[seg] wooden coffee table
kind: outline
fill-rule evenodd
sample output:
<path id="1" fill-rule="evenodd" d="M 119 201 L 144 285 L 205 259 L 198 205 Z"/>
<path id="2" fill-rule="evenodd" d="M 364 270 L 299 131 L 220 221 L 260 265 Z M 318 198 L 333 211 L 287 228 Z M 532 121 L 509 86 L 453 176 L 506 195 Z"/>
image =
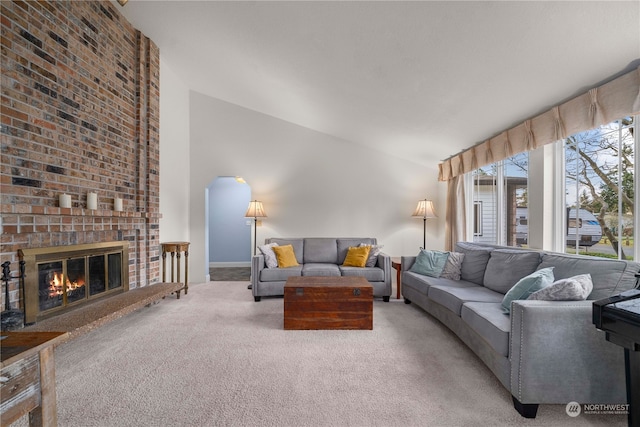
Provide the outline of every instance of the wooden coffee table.
<path id="1" fill-rule="evenodd" d="M 356 329 L 373 330 L 373 317 L 372 313 L 373 301 L 373 287 L 364 277 L 318 277 L 302 276 L 289 278 L 284 287 L 284 329 L 294 330 L 341 329 Z"/>

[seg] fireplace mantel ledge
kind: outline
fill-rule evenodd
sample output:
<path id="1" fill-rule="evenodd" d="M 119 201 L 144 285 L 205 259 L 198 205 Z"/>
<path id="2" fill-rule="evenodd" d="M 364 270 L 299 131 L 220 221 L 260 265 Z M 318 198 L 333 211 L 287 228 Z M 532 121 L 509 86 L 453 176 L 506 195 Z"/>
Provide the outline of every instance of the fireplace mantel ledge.
<path id="1" fill-rule="evenodd" d="M 49 206 L 36 206 L 23 204 L 21 205 L 3 205 L 2 213 L 22 214 L 33 215 L 48 215 L 71 216 L 109 217 L 138 218 L 162 218 L 162 214 L 155 212 L 142 212 L 118 211 L 103 209 L 92 210 L 81 208 L 64 208 Z"/>

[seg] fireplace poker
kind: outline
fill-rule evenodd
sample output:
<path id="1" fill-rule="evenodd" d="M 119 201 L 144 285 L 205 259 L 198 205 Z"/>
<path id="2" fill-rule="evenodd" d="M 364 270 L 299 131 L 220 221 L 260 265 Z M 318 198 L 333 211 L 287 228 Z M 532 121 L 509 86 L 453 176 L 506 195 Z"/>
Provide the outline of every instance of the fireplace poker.
<path id="1" fill-rule="evenodd" d="M 0 278 L 0 281 L 4 282 L 5 288 L 5 310 L 8 311 L 12 308 L 10 307 L 9 294 L 9 281 L 13 279 L 20 279 L 20 292 L 23 292 L 25 273 L 25 261 L 19 261 L 19 269 L 20 275 L 13 277 L 11 276 L 10 261 L 5 261 L 2 265 L 2 278 Z"/>

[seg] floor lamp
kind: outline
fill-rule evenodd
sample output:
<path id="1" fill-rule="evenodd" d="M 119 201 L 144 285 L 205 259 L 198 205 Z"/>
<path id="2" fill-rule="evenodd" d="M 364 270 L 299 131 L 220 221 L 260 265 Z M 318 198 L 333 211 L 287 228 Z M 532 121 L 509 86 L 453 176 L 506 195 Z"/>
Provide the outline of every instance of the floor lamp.
<path id="1" fill-rule="evenodd" d="M 419 201 L 417 206 L 412 216 L 413 217 L 423 218 L 423 246 L 419 249 L 426 249 L 426 222 L 427 218 L 437 218 L 434 207 L 433 202 L 429 200 L 425 199 Z"/>
<path id="2" fill-rule="evenodd" d="M 266 218 L 267 216 L 262 204 L 262 202 L 255 200 L 250 202 L 248 208 L 245 214 L 245 217 L 254 219 L 254 246 L 253 255 L 256 256 L 257 244 L 257 224 L 258 218 Z"/>
<path id="3" fill-rule="evenodd" d="M 258 218 L 266 218 L 267 216 L 262 204 L 263 203 L 259 201 L 255 200 L 250 202 L 248 208 L 244 216 L 248 218 L 253 218 L 254 226 L 254 234 L 253 238 L 254 242 L 253 255 L 256 256 L 257 246 L 257 224 Z M 248 284 L 248 289 L 252 288 L 252 284 Z"/>

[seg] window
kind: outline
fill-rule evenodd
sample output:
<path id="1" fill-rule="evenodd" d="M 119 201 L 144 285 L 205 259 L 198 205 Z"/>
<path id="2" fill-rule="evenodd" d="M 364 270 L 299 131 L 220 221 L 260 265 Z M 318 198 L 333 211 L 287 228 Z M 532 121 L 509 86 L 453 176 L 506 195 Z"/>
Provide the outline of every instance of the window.
<path id="1" fill-rule="evenodd" d="M 474 236 L 482 236 L 483 233 L 482 228 L 482 220 L 481 222 L 482 214 L 482 202 L 480 201 L 476 201 L 478 202 L 474 202 Z"/>
<path id="2" fill-rule="evenodd" d="M 624 259 L 632 259 L 634 252 L 635 222 L 634 176 L 635 154 L 635 117 L 627 117 L 585 132 L 578 133 L 564 140 L 565 174 L 564 202 L 566 219 L 565 224 L 566 244 L 565 253 L 579 253 Z"/>
<path id="3" fill-rule="evenodd" d="M 472 171 L 473 225 L 474 242 L 489 243 L 516 246 L 526 245 L 528 241 L 528 153 L 522 153 L 504 160 Z"/>
<path id="4" fill-rule="evenodd" d="M 574 253 L 629 260 L 640 259 L 640 247 L 635 245 L 635 232 L 640 226 L 640 218 L 635 213 L 640 207 L 640 201 L 634 197 L 640 190 L 640 184 L 635 178 L 640 171 L 640 166 L 635 161 L 635 155 L 640 149 L 640 137 L 636 134 L 639 116 L 620 119 L 595 129 L 578 133 L 545 148 L 540 148 L 530 156 L 526 152 L 480 168 L 465 175 L 467 218 L 467 234 L 476 242 L 515 246 L 526 246 L 559 252 Z M 535 211 L 529 208 L 529 195 L 536 202 Z M 532 226 L 536 229 L 535 239 L 528 233 Z"/>

